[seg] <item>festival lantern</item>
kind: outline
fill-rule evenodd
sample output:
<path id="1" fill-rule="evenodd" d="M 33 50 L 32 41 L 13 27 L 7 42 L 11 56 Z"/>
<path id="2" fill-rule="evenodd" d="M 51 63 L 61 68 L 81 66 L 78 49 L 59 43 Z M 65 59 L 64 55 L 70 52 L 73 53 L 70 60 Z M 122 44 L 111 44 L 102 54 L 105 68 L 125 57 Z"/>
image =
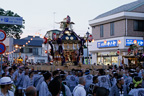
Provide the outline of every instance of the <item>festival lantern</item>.
<path id="1" fill-rule="evenodd" d="M 106 42 L 108 41 L 104 40 L 104 44 L 108 43 Z"/>
<path id="2" fill-rule="evenodd" d="M 134 42 L 135 45 L 137 42 L 137 40 L 132 41 Z"/>
<path id="3" fill-rule="evenodd" d="M 48 43 L 47 42 L 47 38 L 45 36 L 43 39 L 44 44 Z"/>
<path id="4" fill-rule="evenodd" d="M 117 53 L 117 55 L 120 55 L 120 50 L 118 48 Z"/>
<path id="5" fill-rule="evenodd" d="M 88 40 L 90 43 L 93 39 L 92 35 L 89 35 Z"/>
<path id="6" fill-rule="evenodd" d="M 45 53 L 47 53 L 47 50 L 45 50 Z"/>
<path id="7" fill-rule="evenodd" d="M 121 44 L 121 42 L 122 41 L 118 40 L 118 44 Z"/>
<path id="8" fill-rule="evenodd" d="M 53 33 L 53 39 L 56 40 L 56 33 Z"/>

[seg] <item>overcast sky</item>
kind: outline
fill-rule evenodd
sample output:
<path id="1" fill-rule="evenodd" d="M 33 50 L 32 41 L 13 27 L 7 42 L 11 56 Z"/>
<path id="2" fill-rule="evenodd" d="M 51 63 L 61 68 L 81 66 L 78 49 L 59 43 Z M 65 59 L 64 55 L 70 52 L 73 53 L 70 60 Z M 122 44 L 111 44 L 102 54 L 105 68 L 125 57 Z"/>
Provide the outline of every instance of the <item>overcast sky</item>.
<path id="1" fill-rule="evenodd" d="M 25 21 L 25 28 L 21 37 L 25 37 L 29 35 L 35 35 L 36 32 L 38 32 L 44 35 L 45 35 L 46 31 L 54 29 L 59 29 L 59 24 L 54 24 L 54 20 L 55 22 L 59 22 L 62 21 L 68 14 L 71 18 L 71 22 L 72 20 L 75 24 L 73 27 L 74 30 L 77 34 L 82 36 L 88 31 L 89 23 L 88 21 L 93 19 L 97 16 L 103 13 L 113 9 L 127 3 L 129 3 L 137 0 L 0 0 L 0 7 L 4 9 L 5 10 L 10 10 L 20 15 Z M 90 32 L 91 34 L 91 30 L 89 30 Z M 54 19 L 55 17 L 55 21 Z"/>

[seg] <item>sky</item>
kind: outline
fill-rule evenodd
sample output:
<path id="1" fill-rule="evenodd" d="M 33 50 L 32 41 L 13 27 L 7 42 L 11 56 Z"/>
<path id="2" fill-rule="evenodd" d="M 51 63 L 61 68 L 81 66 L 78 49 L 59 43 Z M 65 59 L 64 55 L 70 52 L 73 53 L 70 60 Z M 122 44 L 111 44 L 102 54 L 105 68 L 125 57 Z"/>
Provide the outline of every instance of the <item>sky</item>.
<path id="1" fill-rule="evenodd" d="M 23 38 L 28 36 L 29 35 L 37 35 L 34 33 L 39 33 L 43 35 L 44 36 L 45 35 L 47 31 L 54 29 L 60 29 L 60 25 L 56 23 L 63 21 L 62 20 L 68 15 L 71 17 L 71 21 L 75 23 L 73 26 L 74 31 L 79 35 L 82 36 L 84 36 L 88 30 L 91 34 L 91 28 L 89 25 L 89 20 L 91 20 L 101 14 L 111 10 L 120 6 L 131 2 L 135 1 L 137 0 L 0 0 L 0 8 L 2 8 L 5 10 L 10 10 L 19 15 L 25 20 L 25 25 L 24 23 L 25 29 L 23 29 L 23 34 L 20 36 Z M 88 27 L 90 27 L 89 31 L 88 28 Z"/>

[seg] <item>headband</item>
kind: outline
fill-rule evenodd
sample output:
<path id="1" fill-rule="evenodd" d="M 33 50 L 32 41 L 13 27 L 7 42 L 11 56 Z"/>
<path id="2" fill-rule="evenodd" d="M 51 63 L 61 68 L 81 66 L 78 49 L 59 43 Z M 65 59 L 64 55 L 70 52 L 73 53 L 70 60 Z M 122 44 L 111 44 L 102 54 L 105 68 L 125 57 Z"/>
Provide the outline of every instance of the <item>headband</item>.
<path id="1" fill-rule="evenodd" d="M 139 81 L 135 81 L 133 78 L 134 87 L 137 87 L 141 82 L 142 84 L 142 79 Z"/>

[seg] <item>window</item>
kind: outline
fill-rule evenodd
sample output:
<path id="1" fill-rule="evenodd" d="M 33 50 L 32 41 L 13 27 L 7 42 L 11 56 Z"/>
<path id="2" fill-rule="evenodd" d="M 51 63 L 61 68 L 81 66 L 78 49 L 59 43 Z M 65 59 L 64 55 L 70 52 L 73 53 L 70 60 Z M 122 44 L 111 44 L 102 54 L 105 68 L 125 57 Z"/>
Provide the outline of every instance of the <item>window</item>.
<path id="1" fill-rule="evenodd" d="M 113 36 L 114 34 L 114 22 L 110 23 L 110 36 Z"/>
<path id="2" fill-rule="evenodd" d="M 103 37 L 103 25 L 100 25 L 100 37 Z"/>
<path id="3" fill-rule="evenodd" d="M 134 20 L 134 31 L 144 31 L 144 20 Z"/>
<path id="4" fill-rule="evenodd" d="M 32 53 L 32 48 L 29 48 L 29 53 Z"/>
<path id="5" fill-rule="evenodd" d="M 33 49 L 32 52 L 33 50 L 33 55 L 38 55 L 38 48 L 33 48 Z"/>
<path id="6" fill-rule="evenodd" d="M 20 50 L 21 53 L 24 53 L 24 49 L 22 47 Z"/>

